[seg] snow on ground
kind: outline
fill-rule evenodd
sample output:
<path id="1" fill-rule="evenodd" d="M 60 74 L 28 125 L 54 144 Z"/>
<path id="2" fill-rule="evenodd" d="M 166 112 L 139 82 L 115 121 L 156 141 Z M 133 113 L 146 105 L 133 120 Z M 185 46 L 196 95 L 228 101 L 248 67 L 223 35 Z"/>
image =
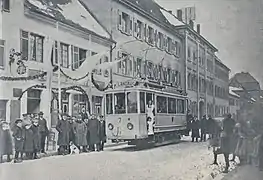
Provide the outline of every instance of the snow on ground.
<path id="1" fill-rule="evenodd" d="M 78 0 L 72 0 L 72 2 L 64 5 L 57 5 L 63 10 L 61 11 L 60 11 L 66 19 L 72 20 L 74 22 L 78 24 L 84 28 L 88 29 L 104 37 L 108 37 L 109 39 L 109 35 L 101 26 L 82 5 Z"/>
<path id="2" fill-rule="evenodd" d="M 221 154 L 218 159 L 219 166 L 210 165 L 213 161 L 213 154 L 207 147 L 207 143 L 195 143 L 189 142 L 189 137 L 180 143 L 137 151 L 131 146 L 124 145 L 117 147 L 109 148 L 103 152 L 98 152 L 69 156 L 61 156 L 45 158 L 41 160 L 29 161 L 24 162 L 21 164 L 9 164 L 7 163 L 0 165 L 0 179 L 5 180 L 9 179 L 16 180 L 24 179 L 31 180 L 45 180 L 49 179 L 56 180 L 90 180 L 114 180 L 118 179 L 125 180 L 199 180 L 205 179 L 211 173 L 215 174 L 219 172 L 224 168 L 223 157 Z M 234 167 L 232 163 L 230 167 Z"/>

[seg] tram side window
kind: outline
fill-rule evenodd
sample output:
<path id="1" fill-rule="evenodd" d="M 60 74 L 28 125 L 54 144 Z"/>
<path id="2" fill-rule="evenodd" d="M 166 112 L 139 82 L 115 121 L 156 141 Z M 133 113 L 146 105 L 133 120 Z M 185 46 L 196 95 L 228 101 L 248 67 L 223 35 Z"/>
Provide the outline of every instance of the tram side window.
<path id="1" fill-rule="evenodd" d="M 118 114 L 124 114 L 126 113 L 125 100 L 125 93 L 116 93 L 114 96 L 115 113 Z"/>
<path id="2" fill-rule="evenodd" d="M 167 113 L 167 98 L 162 96 L 157 96 L 157 112 L 160 113 Z"/>
<path id="3" fill-rule="evenodd" d="M 154 103 L 154 94 L 150 93 L 146 93 L 146 102 L 148 107 L 149 105 L 150 100 L 151 101 L 153 105 Z"/>
<path id="4" fill-rule="evenodd" d="M 127 92 L 127 103 L 128 113 L 136 113 L 138 112 L 137 108 L 138 110 L 137 103 L 137 92 Z"/>
<path id="5" fill-rule="evenodd" d="M 168 113 L 171 114 L 176 114 L 176 99 L 172 98 L 168 98 Z"/>
<path id="6" fill-rule="evenodd" d="M 112 102 L 112 94 L 107 94 L 106 97 L 106 110 L 107 114 L 112 114 L 113 113 Z"/>
<path id="7" fill-rule="evenodd" d="M 140 113 L 145 113 L 145 92 L 140 92 Z"/>
<path id="8" fill-rule="evenodd" d="M 177 104 L 178 110 L 177 108 L 177 113 L 184 114 L 185 112 L 185 106 L 184 102 L 186 101 L 179 99 L 177 100 Z"/>

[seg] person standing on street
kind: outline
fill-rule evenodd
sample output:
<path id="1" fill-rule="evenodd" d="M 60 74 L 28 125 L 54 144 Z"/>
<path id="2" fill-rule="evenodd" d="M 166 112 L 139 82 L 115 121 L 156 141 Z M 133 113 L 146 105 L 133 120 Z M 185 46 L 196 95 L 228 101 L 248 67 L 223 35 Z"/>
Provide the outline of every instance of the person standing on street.
<path id="1" fill-rule="evenodd" d="M 194 117 L 191 123 L 192 135 L 192 142 L 194 142 L 194 139 L 197 143 L 198 141 L 199 136 L 200 138 L 199 129 L 199 122 L 196 117 Z"/>
<path id="2" fill-rule="evenodd" d="M 10 157 L 13 153 L 12 139 L 11 137 L 9 124 L 5 121 L 1 120 L 0 123 L 0 162 L 1 164 L 3 160 L 3 156 L 6 155 L 7 157 L 7 162 L 11 162 L 11 157 Z"/>
<path id="3" fill-rule="evenodd" d="M 231 152 L 231 142 L 233 135 L 235 124 L 235 123 L 234 119 L 231 118 L 231 114 L 228 114 L 226 118 L 223 121 L 223 130 L 221 134 L 221 150 L 224 155 L 225 163 L 226 163 L 225 170 L 222 172 L 227 173 L 228 173 L 229 165 L 229 155 Z"/>
<path id="4" fill-rule="evenodd" d="M 201 141 L 205 141 L 204 142 L 206 141 L 207 127 L 207 120 L 206 115 L 204 115 L 201 120 L 200 122 L 201 134 Z"/>
<path id="5" fill-rule="evenodd" d="M 32 122 L 33 123 L 31 129 L 32 127 L 33 135 L 33 145 L 34 149 L 33 154 L 33 159 L 37 159 L 39 158 L 37 154 L 39 153 L 40 149 L 40 139 L 39 124 L 39 117 L 36 115 Z"/>
<path id="6" fill-rule="evenodd" d="M 18 119 L 15 121 L 15 125 L 13 129 L 13 135 L 15 146 L 15 152 L 14 163 L 18 163 L 22 161 L 23 159 L 23 154 L 24 138 L 24 132 L 22 128 L 22 121 L 21 119 Z M 20 154 L 20 158 L 19 160 L 19 156 Z"/>
<path id="7" fill-rule="evenodd" d="M 46 139 L 48 135 L 49 130 L 48 132 L 47 122 L 45 118 L 43 118 L 43 112 L 40 112 L 39 115 L 39 125 L 40 141 L 40 147 L 41 153 L 45 153 L 45 145 Z"/>
<path id="8" fill-rule="evenodd" d="M 26 155 L 27 160 L 28 159 L 32 159 L 33 158 L 34 146 L 34 133 L 32 129 L 32 125 L 31 121 L 29 124 L 29 122 L 25 122 L 24 129 L 24 142 L 23 151 Z"/>
<path id="9" fill-rule="evenodd" d="M 100 134 L 99 132 L 100 136 L 100 150 L 103 151 L 104 149 L 104 143 L 106 143 L 106 138 L 107 140 L 106 136 L 105 121 L 104 117 L 101 115 L 100 118 Z"/>
<path id="10" fill-rule="evenodd" d="M 67 154 L 67 150 L 69 145 L 69 139 L 70 125 L 67 119 L 68 115 L 66 114 L 62 114 L 62 115 L 61 119 L 59 119 L 56 126 L 56 130 L 57 130 L 59 134 L 58 135 L 59 154 L 65 155 Z"/>
<path id="11" fill-rule="evenodd" d="M 100 140 L 99 135 L 99 131 L 100 123 L 98 119 L 96 117 L 94 113 L 89 120 L 88 123 L 88 124 L 90 135 L 90 143 L 91 151 L 95 151 L 95 146 L 93 145 L 96 145 L 96 150 L 98 151 L 100 150 L 99 147 Z"/>
<path id="12" fill-rule="evenodd" d="M 77 118 L 76 122 L 75 123 L 75 145 L 80 149 L 82 146 L 82 152 L 86 152 L 86 148 L 88 144 L 87 143 L 86 135 L 87 133 L 87 127 L 84 121 L 82 121 L 82 117 L 80 114 Z"/>

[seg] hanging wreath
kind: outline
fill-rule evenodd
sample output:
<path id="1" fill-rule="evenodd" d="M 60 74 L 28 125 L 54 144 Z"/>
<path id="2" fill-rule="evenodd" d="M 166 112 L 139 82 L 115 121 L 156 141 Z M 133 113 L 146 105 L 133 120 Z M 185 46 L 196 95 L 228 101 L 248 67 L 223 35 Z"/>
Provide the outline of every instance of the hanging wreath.
<path id="1" fill-rule="evenodd" d="M 37 79 L 42 78 L 47 75 L 47 72 L 44 72 L 36 75 L 24 77 L 16 77 L 4 76 L 0 76 L 0 80 L 7 81 L 26 81 L 33 80 Z M 53 72 L 55 72 L 59 69 L 56 67 L 55 67 L 53 68 Z"/>
<path id="2" fill-rule="evenodd" d="M 85 78 L 89 75 L 89 72 L 85 75 L 83 77 L 77 78 L 73 78 L 69 76 L 61 69 L 60 68 L 60 72 L 67 78 L 72 80 L 77 81 L 81 80 Z"/>
<path id="3" fill-rule="evenodd" d="M 99 84 L 96 83 L 93 76 L 93 73 L 91 73 L 91 80 L 96 89 L 98 89 L 100 91 L 104 91 L 110 88 L 112 88 L 113 84 L 112 86 L 112 80 L 110 81 L 106 87 L 100 87 Z"/>

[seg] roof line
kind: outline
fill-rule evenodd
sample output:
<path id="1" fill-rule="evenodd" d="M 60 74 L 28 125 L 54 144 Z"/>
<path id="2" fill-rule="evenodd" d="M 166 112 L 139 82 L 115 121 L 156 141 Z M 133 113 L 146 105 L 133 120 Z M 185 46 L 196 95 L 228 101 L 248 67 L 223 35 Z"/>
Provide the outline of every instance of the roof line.
<path id="1" fill-rule="evenodd" d="M 228 71 L 231 71 L 231 69 L 227 67 L 224 63 L 217 58 L 214 59 L 216 59 L 216 63 L 217 62 L 221 65 L 225 67 Z"/>
<path id="2" fill-rule="evenodd" d="M 177 29 L 179 29 L 186 28 L 192 32 L 193 33 L 200 38 L 214 50 L 217 52 L 218 52 L 218 49 L 212 44 L 204 37 L 200 34 L 197 33 L 194 29 L 190 28 L 190 26 L 186 24 L 185 25 L 173 26 Z"/>
<path id="3" fill-rule="evenodd" d="M 84 0 L 78 0 L 82 6 L 86 9 L 95 20 L 108 34 L 109 35 L 111 40 L 112 40 L 112 35 L 111 34 L 107 29 L 98 19 L 94 14 L 92 11 L 92 9 L 91 11 L 89 7 L 88 9 L 88 6 L 82 1 Z"/>

